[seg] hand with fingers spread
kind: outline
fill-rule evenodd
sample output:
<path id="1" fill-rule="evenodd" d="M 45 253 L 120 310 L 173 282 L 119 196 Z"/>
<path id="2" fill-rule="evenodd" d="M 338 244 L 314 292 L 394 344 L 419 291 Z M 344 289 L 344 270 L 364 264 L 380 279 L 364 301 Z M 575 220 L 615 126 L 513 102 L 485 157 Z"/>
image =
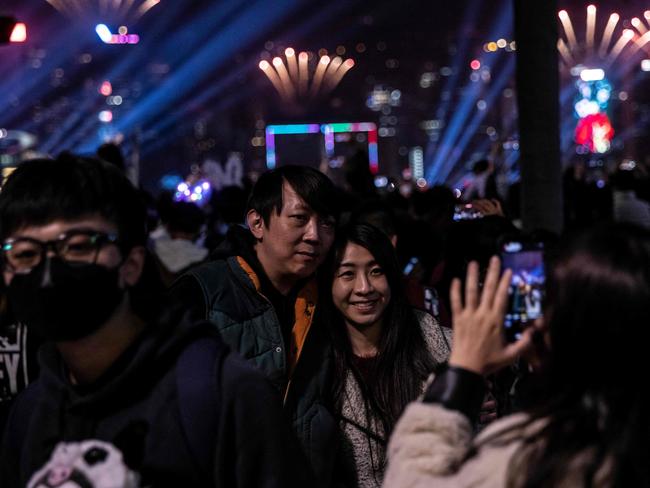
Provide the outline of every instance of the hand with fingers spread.
<path id="1" fill-rule="evenodd" d="M 454 339 L 449 365 L 459 367 L 484 375 L 489 374 L 511 363 L 521 354 L 528 350 L 532 344 L 532 331 L 527 330 L 519 341 L 509 344 L 505 341 L 502 329 L 508 297 L 508 288 L 512 272 L 508 270 L 500 277 L 500 260 L 494 256 L 490 262 L 485 282 L 479 298 L 478 280 L 479 272 L 477 262 L 471 262 L 468 268 L 465 285 L 464 304 L 461 298 L 461 280 L 455 279 L 452 283 L 450 294 L 453 321 Z"/>
<path id="2" fill-rule="evenodd" d="M 480 213 L 484 216 L 498 216 L 503 217 L 504 213 L 500 202 L 496 199 L 479 199 L 471 202 L 472 208 Z"/>

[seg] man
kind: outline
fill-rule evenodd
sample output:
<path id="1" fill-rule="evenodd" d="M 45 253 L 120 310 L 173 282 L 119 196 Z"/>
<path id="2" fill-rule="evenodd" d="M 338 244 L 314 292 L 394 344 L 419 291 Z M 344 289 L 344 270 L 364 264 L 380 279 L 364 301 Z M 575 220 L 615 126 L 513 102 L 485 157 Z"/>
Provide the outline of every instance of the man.
<path id="1" fill-rule="evenodd" d="M 335 188 L 329 179 L 321 173 L 308 167 L 284 166 L 261 175 L 250 195 L 246 217 L 248 229 L 237 226 L 232 227 L 226 237 L 225 245 L 218 249 L 215 260 L 195 268 L 177 282 L 174 292 L 185 301 L 193 301 L 194 310 L 200 317 L 208 318 L 217 325 L 225 342 L 264 372 L 284 397 L 284 405 L 318 480 L 324 485 L 330 484 L 336 452 L 336 423 L 326 407 L 329 391 L 328 366 L 329 356 L 327 334 L 313 319 L 316 308 L 317 290 L 314 274 L 326 256 L 333 242 L 337 212 Z"/>
<path id="2" fill-rule="evenodd" d="M 0 462 L 0 485 L 12 487 L 75 486 L 109 487 L 162 486 L 264 487 L 305 486 L 299 466 L 288 466 L 295 461 L 290 430 L 283 423 L 280 398 L 262 374 L 231 355 L 210 324 L 185 321 L 170 307 L 161 312 L 143 307 L 151 302 L 152 286 L 146 281 L 156 273 L 145 266 L 145 211 L 138 195 L 124 175 L 106 163 L 64 155 L 55 160 L 27 161 L 10 176 L 0 196 L 0 221 L 3 271 L 11 307 L 19 320 L 48 340 L 40 352 L 41 376 L 18 397 L 11 412 L 3 440 Z M 147 322 L 143 317 L 158 317 Z"/>

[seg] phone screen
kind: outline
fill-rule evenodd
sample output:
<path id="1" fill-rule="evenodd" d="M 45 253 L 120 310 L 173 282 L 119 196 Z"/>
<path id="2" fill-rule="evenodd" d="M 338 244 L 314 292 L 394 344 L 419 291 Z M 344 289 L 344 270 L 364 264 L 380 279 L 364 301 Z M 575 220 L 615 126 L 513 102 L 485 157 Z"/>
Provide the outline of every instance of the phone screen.
<path id="1" fill-rule="evenodd" d="M 453 219 L 455 221 L 468 220 L 472 220 L 483 217 L 482 213 L 474 208 L 471 204 L 456 204 Z"/>
<path id="2" fill-rule="evenodd" d="M 502 248 L 502 269 L 512 269 L 512 277 L 508 292 L 508 306 L 505 317 L 504 326 L 505 334 L 508 341 L 512 342 L 519 339 L 524 329 L 536 319 L 542 316 L 542 308 L 545 290 L 545 274 L 543 254 L 543 244 L 538 242 L 530 243 L 515 241 L 505 242 Z"/>

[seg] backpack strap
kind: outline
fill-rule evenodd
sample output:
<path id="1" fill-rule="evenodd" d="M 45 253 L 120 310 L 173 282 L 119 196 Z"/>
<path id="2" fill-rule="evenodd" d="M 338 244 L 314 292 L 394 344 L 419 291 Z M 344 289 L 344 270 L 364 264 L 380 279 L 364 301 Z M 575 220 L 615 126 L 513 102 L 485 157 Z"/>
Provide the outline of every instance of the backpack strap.
<path id="1" fill-rule="evenodd" d="M 203 476 L 208 480 L 212 480 L 217 433 L 220 411 L 220 382 L 222 365 L 228 349 L 217 337 L 207 336 L 190 343 L 181 354 L 178 360 L 176 371 L 176 381 L 181 422 L 189 448 Z"/>

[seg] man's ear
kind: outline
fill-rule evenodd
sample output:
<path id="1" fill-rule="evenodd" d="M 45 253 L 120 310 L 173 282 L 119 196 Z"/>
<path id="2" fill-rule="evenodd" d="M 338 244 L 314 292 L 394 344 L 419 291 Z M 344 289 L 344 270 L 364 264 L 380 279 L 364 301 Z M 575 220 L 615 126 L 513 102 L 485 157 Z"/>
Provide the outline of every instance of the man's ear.
<path id="1" fill-rule="evenodd" d="M 146 256 L 146 249 L 142 246 L 134 246 L 129 252 L 121 266 L 120 273 L 123 282 L 127 287 L 131 287 L 138 283 L 143 272 Z"/>
<path id="2" fill-rule="evenodd" d="M 253 235 L 257 240 L 261 240 L 263 238 L 264 230 L 264 222 L 261 216 L 256 210 L 252 209 L 248 211 L 246 216 L 249 229 Z"/>

